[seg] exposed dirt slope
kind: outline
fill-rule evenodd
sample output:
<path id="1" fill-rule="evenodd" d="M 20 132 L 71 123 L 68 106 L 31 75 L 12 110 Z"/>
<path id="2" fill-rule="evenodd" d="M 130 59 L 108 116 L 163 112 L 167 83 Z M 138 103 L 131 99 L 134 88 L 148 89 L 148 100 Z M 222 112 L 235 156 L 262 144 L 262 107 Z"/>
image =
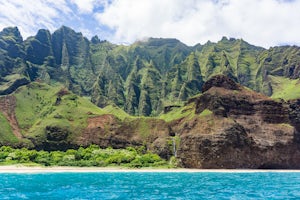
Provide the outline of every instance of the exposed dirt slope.
<path id="1" fill-rule="evenodd" d="M 16 119 L 15 112 L 16 102 L 16 98 L 13 96 L 3 96 L 1 97 L 0 98 L 0 110 L 4 115 L 7 119 L 10 124 L 11 127 L 15 136 L 20 139 L 24 137 L 22 135 Z"/>

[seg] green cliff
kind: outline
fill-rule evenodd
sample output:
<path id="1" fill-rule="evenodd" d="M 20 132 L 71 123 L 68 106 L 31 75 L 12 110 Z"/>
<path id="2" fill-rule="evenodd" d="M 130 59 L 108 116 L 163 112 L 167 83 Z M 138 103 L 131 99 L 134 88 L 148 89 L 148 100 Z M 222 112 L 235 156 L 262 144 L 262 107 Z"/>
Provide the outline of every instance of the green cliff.
<path id="1" fill-rule="evenodd" d="M 19 87 L 34 81 L 39 81 L 49 84 L 63 84 L 67 89 L 80 96 L 88 96 L 95 105 L 102 107 L 109 105 L 116 105 L 131 115 L 148 116 L 158 116 L 163 110 L 166 105 L 181 104 L 191 97 L 201 92 L 201 88 L 204 81 L 217 74 L 223 74 L 243 85 L 254 90 L 276 98 L 292 99 L 300 97 L 300 92 L 295 93 L 299 85 L 300 69 L 300 48 L 295 46 L 289 46 L 273 47 L 269 49 L 254 46 L 241 39 L 223 38 L 217 43 L 208 42 L 202 45 L 188 46 L 175 39 L 150 38 L 144 41 L 140 41 L 128 46 L 111 44 L 110 42 L 101 40 L 96 36 L 89 40 L 81 34 L 64 26 L 52 33 L 42 29 L 36 35 L 23 40 L 17 28 L 6 28 L 0 32 L 0 95 L 6 95 L 12 93 Z"/>

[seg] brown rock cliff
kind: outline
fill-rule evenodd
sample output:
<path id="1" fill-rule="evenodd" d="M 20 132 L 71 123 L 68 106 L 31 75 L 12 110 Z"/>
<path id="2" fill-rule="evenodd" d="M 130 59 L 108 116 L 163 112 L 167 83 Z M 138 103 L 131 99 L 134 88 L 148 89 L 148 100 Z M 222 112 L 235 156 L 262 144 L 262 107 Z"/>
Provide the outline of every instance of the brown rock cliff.
<path id="1" fill-rule="evenodd" d="M 180 124 L 173 127 L 175 131 L 180 137 L 181 141 L 178 151 L 178 157 L 184 167 L 201 168 L 300 168 L 300 143 L 299 139 L 300 117 L 300 101 L 282 102 L 278 102 L 267 97 L 244 88 L 226 77 L 222 76 L 216 76 L 203 85 L 204 93 L 200 96 L 190 100 L 189 103 L 195 103 L 195 117 L 191 120 L 185 120 L 185 126 Z M 202 112 L 207 109 L 213 113 L 207 117 L 200 117 Z"/>

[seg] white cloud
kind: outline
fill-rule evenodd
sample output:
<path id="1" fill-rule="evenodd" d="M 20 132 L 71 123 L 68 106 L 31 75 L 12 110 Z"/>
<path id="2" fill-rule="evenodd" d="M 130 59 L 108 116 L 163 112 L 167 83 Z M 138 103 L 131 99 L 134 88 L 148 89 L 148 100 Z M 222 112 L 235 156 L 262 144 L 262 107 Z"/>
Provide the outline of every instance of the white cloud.
<path id="1" fill-rule="evenodd" d="M 209 40 L 214 41 L 220 40 L 223 36 L 241 38 L 253 44 L 266 47 L 284 44 L 293 44 L 300 45 L 300 28 L 299 24 L 300 14 L 300 0 L 30 0 L 1 0 L 0 7 L 0 29 L 9 26 L 18 26 L 24 38 L 36 34 L 37 30 L 41 28 L 46 28 L 53 31 L 63 25 L 69 26 L 77 31 L 81 31 L 89 37 L 92 35 L 99 34 L 100 38 L 109 40 L 118 43 L 131 43 L 139 39 L 150 37 L 154 37 L 177 38 L 188 45 L 203 44 Z"/>
<path id="2" fill-rule="evenodd" d="M 109 4 L 109 0 L 70 0 L 70 2 L 76 5 L 79 12 L 80 13 L 85 14 L 89 14 L 93 13 L 94 9 L 100 6 L 107 6 Z"/>
<path id="3" fill-rule="evenodd" d="M 94 36 L 94 34 L 88 29 L 82 28 L 78 28 L 80 29 L 76 30 L 82 33 L 84 37 L 90 38 Z"/>
<path id="4" fill-rule="evenodd" d="M 48 0 L 31 0 L 30 2 L 25 0 L 2 0 L 0 6 L 0 28 L 2 29 L 9 26 L 18 26 L 22 34 L 25 38 L 31 35 L 35 35 L 37 30 L 41 28 L 46 28 L 52 31 L 57 27 L 57 20 L 63 16 L 68 16 L 72 11 L 68 6 L 66 0 L 54 0 L 56 1 Z"/>
<path id="5" fill-rule="evenodd" d="M 190 45 L 198 43 L 204 43 L 208 40 L 217 41 L 223 36 L 242 38 L 251 43 L 267 47 L 285 43 L 294 44 L 300 44 L 299 36 L 300 32 L 299 20 L 300 18 L 300 0 L 291 1 L 277 0 L 183 0 L 115 0 L 106 6 L 104 12 L 95 14 L 96 19 L 103 24 L 115 30 L 115 34 L 109 39 L 115 42 L 133 42 L 139 38 L 150 37 L 172 37 L 177 38 Z"/>
<path id="6" fill-rule="evenodd" d="M 73 2 L 77 7 L 79 11 L 79 12 L 84 13 L 92 13 L 94 8 L 94 4 L 98 1 L 94 0 L 71 0 L 72 4 Z"/>

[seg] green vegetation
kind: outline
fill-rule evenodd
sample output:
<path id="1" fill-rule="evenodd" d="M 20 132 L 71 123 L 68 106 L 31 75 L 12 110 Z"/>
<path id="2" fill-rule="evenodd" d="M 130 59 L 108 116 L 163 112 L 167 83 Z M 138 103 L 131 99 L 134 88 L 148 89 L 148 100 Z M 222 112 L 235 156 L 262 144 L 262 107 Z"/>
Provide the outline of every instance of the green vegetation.
<path id="1" fill-rule="evenodd" d="M 133 117 L 131 116 L 123 110 L 120 108 L 116 106 L 112 105 L 107 105 L 109 106 L 104 107 L 102 110 L 106 113 L 112 114 L 118 118 L 122 120 L 127 119 L 125 118 L 129 118 Z"/>
<path id="2" fill-rule="evenodd" d="M 147 139 L 151 133 L 150 126 L 149 128 L 149 123 L 148 123 L 146 118 L 143 117 L 142 116 L 138 122 L 138 130 L 144 140 L 148 140 Z"/>
<path id="3" fill-rule="evenodd" d="M 125 149 L 114 149 L 110 148 L 102 149 L 95 145 L 92 145 L 86 148 L 80 147 L 78 150 L 70 149 L 64 152 L 62 151 L 50 151 L 52 152 L 43 151 L 29 150 L 25 148 L 19 149 L 14 149 L 8 146 L 4 146 L 0 147 L 0 164 L 3 165 L 17 164 L 36 165 L 36 164 L 46 166 L 78 166 L 82 167 L 87 166 L 87 167 L 94 166 L 100 167 L 115 166 L 119 166 L 132 168 L 151 167 L 157 167 L 170 168 L 175 167 L 171 164 L 177 162 L 173 160 L 169 163 L 161 158 L 157 155 L 149 152 L 143 153 L 137 148 L 129 147 Z"/>
<path id="4" fill-rule="evenodd" d="M 6 76 L 3 78 L 4 82 L 4 83 L 0 85 L 0 91 L 3 91 L 9 88 L 9 86 L 13 84 L 15 80 L 17 80 L 21 78 L 22 78 L 20 74 L 14 74 Z"/>
<path id="5" fill-rule="evenodd" d="M 208 110 L 210 109 L 206 109 L 202 111 L 199 115 L 201 117 L 205 117 L 211 115 L 212 115 L 212 111 Z"/>
<path id="6" fill-rule="evenodd" d="M 170 111 L 165 114 L 162 114 L 157 118 L 165 120 L 166 122 L 170 122 L 174 120 L 177 120 L 183 118 L 191 119 L 194 117 L 196 117 L 195 112 L 195 107 L 194 103 L 191 103 L 185 106 L 175 107 L 171 108 L 171 111 Z M 201 117 L 205 117 L 211 115 L 212 113 L 210 110 L 206 109 L 205 110 L 201 112 L 198 116 Z M 194 97 L 196 97 L 195 95 Z"/>
<path id="7" fill-rule="evenodd" d="M 168 122 L 182 118 L 187 117 L 191 118 L 194 117 L 194 104 L 192 103 L 186 106 L 182 106 L 176 107 L 171 108 L 171 111 L 168 112 L 164 114 L 162 114 L 157 118 L 161 119 L 166 120 L 164 121 Z"/>
<path id="8" fill-rule="evenodd" d="M 12 129 L 9 124 L 9 123 L 3 114 L 0 111 L 0 122 L 1 126 L 0 133 L 0 145 L 5 145 L 17 143 L 18 141 L 17 137 L 13 134 Z"/>
<path id="9" fill-rule="evenodd" d="M 59 127 L 67 130 L 75 135 L 81 133 L 87 125 L 87 120 L 89 117 L 98 116 L 107 113 L 86 99 L 78 96 L 69 91 L 64 87 L 60 85 L 51 86 L 44 83 L 34 82 L 26 86 L 22 87 L 14 94 L 17 100 L 16 107 L 16 116 L 20 127 L 24 135 L 32 137 L 39 136 L 43 136 L 46 127 Z"/>
<path id="10" fill-rule="evenodd" d="M 276 76 L 270 76 L 272 84 L 273 93 L 271 97 L 271 98 L 275 99 L 279 99 L 280 98 L 286 100 L 300 98 L 300 81 L 297 79 L 292 79 Z"/>
<path id="11" fill-rule="evenodd" d="M 7 28 L 0 32 L 0 58 L 0 94 L 10 94 L 23 85 L 37 80 L 46 83 L 59 83 L 75 94 L 89 97 L 94 104 L 102 108 L 109 106 L 105 109 L 115 114 L 119 119 L 124 120 L 127 116 L 119 110 L 109 105 L 116 105 L 130 115 L 145 116 L 158 116 L 169 102 L 181 104 L 196 94 L 200 93 L 204 81 L 217 74 L 223 74 L 251 89 L 276 98 L 285 96 L 286 99 L 299 97 L 291 92 L 294 88 L 298 93 L 299 68 L 300 48 L 295 46 L 285 46 L 266 49 L 251 45 L 241 39 L 228 38 L 224 37 L 217 43 L 208 42 L 204 45 L 188 46 L 175 39 L 150 38 L 144 41 L 139 41 L 129 46 L 117 45 L 101 40 L 97 37 L 93 37 L 90 41 L 81 34 L 67 27 L 63 26 L 52 34 L 47 30 L 39 30 L 35 36 L 23 40 L 17 28 Z M 43 112 L 54 112 L 49 105 L 47 110 Z M 289 79 L 296 80 L 290 84 L 285 82 Z M 280 81 L 274 79 L 273 77 L 280 77 Z"/>

